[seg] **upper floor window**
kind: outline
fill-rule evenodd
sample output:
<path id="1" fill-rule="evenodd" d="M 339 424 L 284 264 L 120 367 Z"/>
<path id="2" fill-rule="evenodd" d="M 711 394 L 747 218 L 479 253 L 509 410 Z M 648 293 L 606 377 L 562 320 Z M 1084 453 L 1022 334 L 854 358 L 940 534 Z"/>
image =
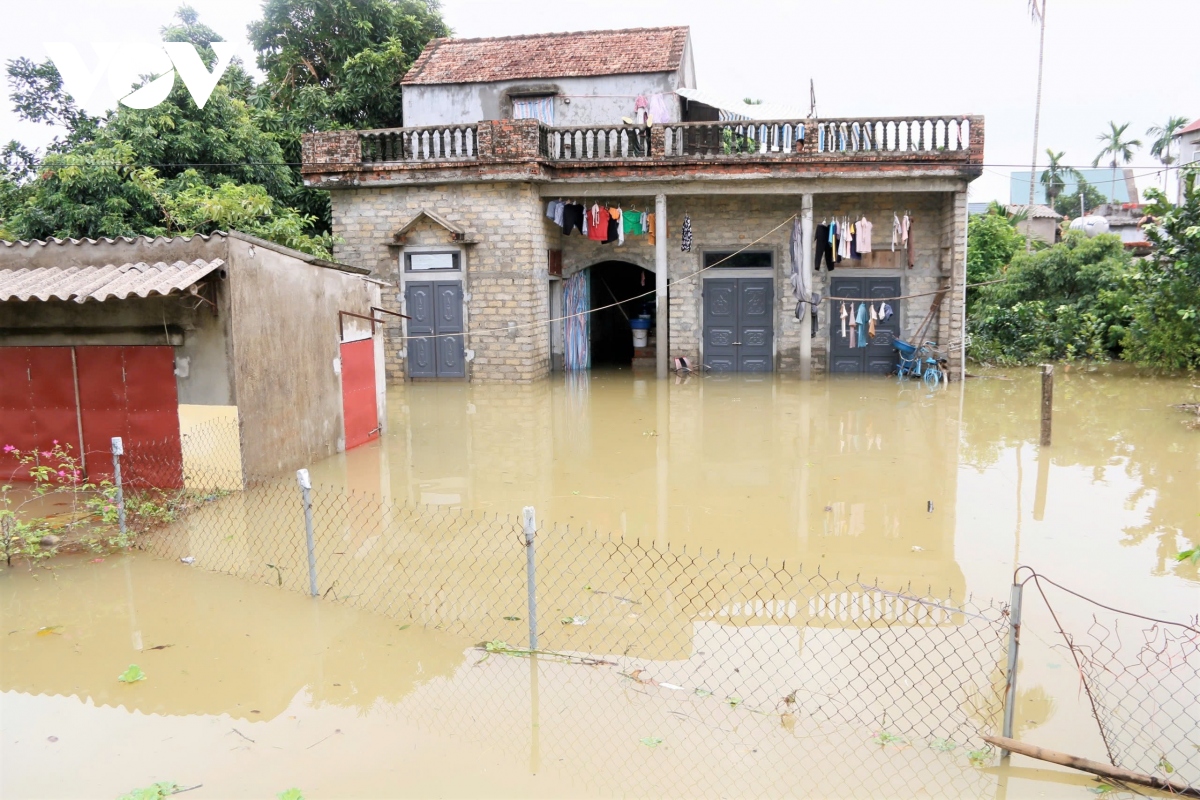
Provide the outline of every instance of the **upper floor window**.
<path id="1" fill-rule="evenodd" d="M 512 119 L 537 119 L 542 123 L 550 126 L 554 126 L 554 95 L 549 95 L 537 96 L 515 97 L 512 100 Z"/>

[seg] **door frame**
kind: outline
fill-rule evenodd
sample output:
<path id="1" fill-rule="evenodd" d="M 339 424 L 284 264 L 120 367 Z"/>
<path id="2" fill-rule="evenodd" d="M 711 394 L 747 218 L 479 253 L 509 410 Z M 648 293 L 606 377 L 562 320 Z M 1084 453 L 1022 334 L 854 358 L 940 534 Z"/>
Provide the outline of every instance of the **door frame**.
<path id="1" fill-rule="evenodd" d="M 706 282 L 711 279 L 731 279 L 748 278 L 769 280 L 772 294 L 770 306 L 771 334 L 771 368 L 767 374 L 776 373 L 778 366 L 778 341 L 781 333 L 778 306 L 776 293 L 778 289 L 775 270 L 770 268 L 724 268 L 716 267 L 706 271 L 700 283 L 701 289 L 698 299 L 698 316 L 699 364 L 702 368 L 706 362 L 705 311 L 704 295 Z M 745 373 L 761 375 L 765 373 Z M 771 248 L 763 248 L 764 251 Z"/>
<path id="2" fill-rule="evenodd" d="M 449 243 L 438 245 L 416 245 L 400 247 L 395 265 L 397 280 L 398 305 L 402 314 L 408 314 L 406 283 L 411 282 L 435 282 L 459 281 L 461 285 L 462 305 L 462 329 L 464 372 L 463 378 L 447 378 L 443 380 L 470 380 L 472 363 L 475 355 L 474 350 L 469 348 L 469 334 L 470 328 L 469 305 L 471 297 L 468 281 L 468 248 L 456 244 Z M 457 252 L 457 268 L 446 270 L 424 270 L 415 272 L 407 270 L 407 255 L 426 253 L 440 253 Z M 397 355 L 405 361 L 405 379 L 409 380 L 407 339 Z M 400 329 L 407 335 L 407 327 L 403 322 Z"/>

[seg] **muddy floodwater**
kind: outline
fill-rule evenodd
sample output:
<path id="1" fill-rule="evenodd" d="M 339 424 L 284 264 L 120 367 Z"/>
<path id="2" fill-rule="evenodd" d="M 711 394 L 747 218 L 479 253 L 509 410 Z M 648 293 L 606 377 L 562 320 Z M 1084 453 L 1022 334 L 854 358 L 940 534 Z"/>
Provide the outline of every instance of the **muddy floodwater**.
<path id="1" fill-rule="evenodd" d="M 7 797 L 108 797 L 164 779 L 192 789 L 185 797 L 270 797 L 294 785 L 308 797 L 810 796 L 815 797 L 1085 797 L 1097 785 L 1082 775 L 1024 759 L 973 766 L 964 755 L 910 742 L 880 745 L 879 726 L 818 722 L 630 679 L 615 668 L 482 652 L 471 639 L 253 581 L 138 553 L 59 559 L 50 569 L 17 567 L 0 572 L 0 795 Z M 1014 567 L 1021 564 L 1117 608 L 1182 621 L 1200 611 L 1198 568 L 1175 560 L 1177 552 L 1200 544 L 1200 435 L 1171 404 L 1197 400 L 1200 390 L 1184 378 L 1151 377 L 1120 367 L 1063 370 L 1056 375 L 1053 444 L 1039 447 L 1040 377 L 1031 370 L 996 370 L 937 391 L 888 379 L 697 378 L 662 382 L 626 372 L 597 372 L 525 386 L 411 384 L 390 389 L 386 434 L 378 441 L 311 467 L 314 482 L 395 502 L 518 517 L 530 505 L 544 522 L 634 540 L 661 552 L 736 553 L 759 563 L 982 605 L 1007 602 Z M 1080 692 L 1076 669 L 1043 608 L 1031 608 L 1021 655 L 1015 725 L 1017 739 L 1103 760 L 1104 746 Z M 1083 606 L 1059 608 L 1064 626 L 1086 625 L 1088 610 Z M 135 662 L 147 679 L 126 685 L 116 678 Z M 761 637 L 791 635 L 781 625 Z"/>

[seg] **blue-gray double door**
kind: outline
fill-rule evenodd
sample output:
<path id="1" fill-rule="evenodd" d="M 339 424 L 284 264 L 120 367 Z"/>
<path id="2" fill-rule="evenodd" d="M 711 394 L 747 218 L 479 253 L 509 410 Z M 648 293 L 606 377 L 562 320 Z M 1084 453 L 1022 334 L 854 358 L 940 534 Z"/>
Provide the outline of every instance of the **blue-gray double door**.
<path id="1" fill-rule="evenodd" d="M 773 306 L 773 284 L 771 278 L 711 278 L 705 280 L 703 286 L 703 308 L 704 364 L 711 372 L 770 372 L 772 368 L 773 330 L 772 312 Z"/>
<path id="2" fill-rule="evenodd" d="M 407 321 L 408 341 L 407 345 L 408 377 L 413 378 L 465 378 L 464 338 L 460 335 L 463 331 L 463 304 L 462 281 L 447 281 L 405 282 L 406 312 L 412 318 Z"/>
<path id="3" fill-rule="evenodd" d="M 895 313 L 889 320 L 876 322 L 876 334 L 865 347 L 850 347 L 849 328 L 847 323 L 847 335 L 843 338 L 840 315 L 842 301 L 833 301 L 827 305 L 831 335 L 829 362 L 830 373 L 857 374 L 891 374 L 897 362 L 897 355 L 892 345 L 893 340 L 900 337 L 900 306 L 902 301 L 886 300 Z M 883 301 L 879 298 L 894 298 L 901 295 L 899 277 L 831 277 L 829 295 L 835 298 L 855 298 L 844 303 L 848 314 L 854 317 L 861 302 L 875 301 L 876 310 Z"/>

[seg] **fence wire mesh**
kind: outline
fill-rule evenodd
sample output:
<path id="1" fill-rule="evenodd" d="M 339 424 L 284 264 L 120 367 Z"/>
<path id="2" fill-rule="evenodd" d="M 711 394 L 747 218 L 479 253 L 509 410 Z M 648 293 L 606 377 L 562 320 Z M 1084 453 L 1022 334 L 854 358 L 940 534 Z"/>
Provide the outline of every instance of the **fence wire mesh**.
<path id="1" fill-rule="evenodd" d="M 1033 582 L 1057 626 L 1057 632 L 1078 668 L 1081 684 L 1112 764 L 1173 784 L 1177 789 L 1200 791 L 1200 649 L 1200 621 L 1194 619 L 1188 624 L 1157 619 L 1113 609 L 1058 584 L 1046 577 L 1031 571 L 1025 580 Z"/>
<path id="2" fill-rule="evenodd" d="M 241 466 L 236 421 L 193 426 L 178 441 L 127 445 L 122 459 L 127 523 L 142 548 L 156 555 L 308 594 L 310 561 L 316 570 L 316 593 L 325 599 L 471 638 L 478 656 L 454 678 L 433 680 L 397 706 L 431 726 L 487 727 L 507 744 L 544 760 L 573 762 L 580 781 L 597 789 L 693 787 L 689 794 L 908 794 L 915 789 L 933 796 L 969 796 L 984 793 L 995 777 L 963 766 L 994 759 L 982 736 L 1000 732 L 1010 617 L 1006 605 L 944 596 L 720 552 L 691 552 L 548 523 L 535 532 L 538 649 L 530 652 L 525 540 L 519 517 L 399 503 L 318 484 L 310 490 L 313 549 L 307 547 L 304 501 L 295 477 L 247 475 Z M 1126 615 L 1070 593 L 1093 614 L 1054 617 L 1075 662 L 1112 763 L 1195 789 L 1200 778 L 1199 632 L 1196 627 Z M 643 752 L 659 744 L 671 755 L 647 763 Z M 111 453 L 86 454 L 93 465 L 111 464 Z M 633 783 L 607 786 L 615 767 Z M 599 729 L 610 743 L 598 751 L 593 743 Z M 578 720 L 580 700 L 587 709 L 587 725 Z"/>

